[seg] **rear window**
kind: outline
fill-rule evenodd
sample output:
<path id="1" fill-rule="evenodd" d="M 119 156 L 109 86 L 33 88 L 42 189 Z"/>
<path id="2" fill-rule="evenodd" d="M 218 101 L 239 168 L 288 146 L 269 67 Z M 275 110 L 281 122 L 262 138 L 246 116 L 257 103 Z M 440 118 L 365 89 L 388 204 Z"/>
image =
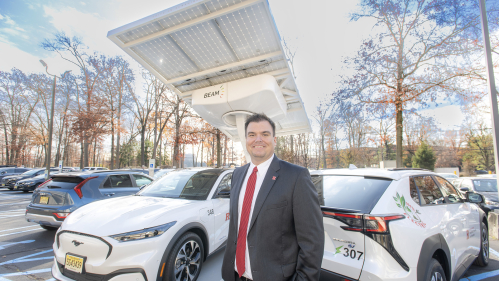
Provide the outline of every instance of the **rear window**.
<path id="1" fill-rule="evenodd" d="M 320 175 L 318 176 L 312 176 L 312 180 L 318 192 L 320 205 L 322 206 L 334 208 L 354 210 L 361 213 L 370 213 L 378 201 L 392 181 L 391 179 L 378 178 L 358 176 L 341 176 L 333 175 L 329 176 L 325 175 Z"/>
<path id="2" fill-rule="evenodd" d="M 496 192 L 498 191 L 497 186 L 497 180 L 495 179 L 474 179 L 473 182 L 475 189 L 478 192 Z"/>
<path id="3" fill-rule="evenodd" d="M 47 188 L 55 187 L 65 189 L 69 189 L 73 188 L 79 183 L 83 181 L 84 179 L 77 177 L 53 177 L 51 182 L 46 183 L 44 187 L 49 187 Z"/>

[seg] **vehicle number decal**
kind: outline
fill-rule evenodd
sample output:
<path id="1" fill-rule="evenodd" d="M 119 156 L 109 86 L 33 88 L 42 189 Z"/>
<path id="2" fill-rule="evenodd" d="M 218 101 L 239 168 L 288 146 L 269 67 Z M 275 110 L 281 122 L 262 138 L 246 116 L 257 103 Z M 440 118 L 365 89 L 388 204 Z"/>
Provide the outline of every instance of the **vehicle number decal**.
<path id="1" fill-rule="evenodd" d="M 363 254 L 363 252 L 354 250 L 355 249 L 350 249 L 346 247 L 342 246 L 340 246 L 335 248 L 336 250 L 335 255 L 339 253 L 341 253 L 342 249 L 344 251 L 343 255 L 344 257 L 348 257 L 352 259 L 355 259 L 360 260 Z"/>
<path id="2" fill-rule="evenodd" d="M 359 261 L 363 254 L 363 252 L 354 250 L 350 250 L 349 248 L 343 248 L 344 251 L 345 249 L 345 253 L 343 255 L 346 257 L 350 257 L 351 259 L 355 259 L 357 256 L 357 261 L 358 259 Z"/>
<path id="3" fill-rule="evenodd" d="M 230 213 L 226 213 L 226 217 L 225 221 L 228 221 L 230 218 Z"/>
<path id="4" fill-rule="evenodd" d="M 214 210 L 213 209 L 209 209 L 208 211 L 207 209 L 208 217 L 210 215 L 214 215 Z"/>

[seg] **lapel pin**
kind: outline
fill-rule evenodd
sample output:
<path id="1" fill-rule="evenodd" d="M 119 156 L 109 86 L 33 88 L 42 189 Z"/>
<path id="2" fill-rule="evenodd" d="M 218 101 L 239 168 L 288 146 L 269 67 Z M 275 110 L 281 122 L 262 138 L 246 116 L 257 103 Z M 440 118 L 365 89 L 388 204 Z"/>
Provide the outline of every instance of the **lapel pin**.
<path id="1" fill-rule="evenodd" d="M 276 176 L 273 176 L 272 180 L 276 180 Z"/>

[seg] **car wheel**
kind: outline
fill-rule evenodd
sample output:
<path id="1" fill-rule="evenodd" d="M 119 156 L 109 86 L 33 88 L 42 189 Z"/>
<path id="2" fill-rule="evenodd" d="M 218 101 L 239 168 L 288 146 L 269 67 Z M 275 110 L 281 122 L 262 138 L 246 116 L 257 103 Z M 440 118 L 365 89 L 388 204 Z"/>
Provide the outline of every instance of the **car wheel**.
<path id="1" fill-rule="evenodd" d="M 446 281 L 446 278 L 445 273 L 441 265 L 436 259 L 432 258 L 428 266 L 427 277 L 423 280 L 430 281 Z"/>
<path id="2" fill-rule="evenodd" d="M 13 190 L 13 188 L 8 188 L 9 190 Z"/>
<path id="3" fill-rule="evenodd" d="M 478 257 L 475 259 L 474 264 L 483 267 L 488 265 L 489 261 L 489 236 L 488 229 L 485 223 L 481 222 L 480 234 L 480 238 L 481 244 L 480 251 Z"/>
<path id="4" fill-rule="evenodd" d="M 26 190 L 23 190 L 24 193 L 28 193 L 30 191 Z"/>
<path id="5" fill-rule="evenodd" d="M 168 281 L 196 281 L 202 268 L 204 253 L 204 247 L 202 241 L 199 236 L 192 232 L 188 232 L 179 238 L 176 242 L 170 253 L 165 266 L 165 272 L 163 280 Z"/>
<path id="6" fill-rule="evenodd" d="M 58 227 L 49 226 L 45 225 L 40 225 L 43 229 L 51 231 L 54 231 L 58 229 Z"/>

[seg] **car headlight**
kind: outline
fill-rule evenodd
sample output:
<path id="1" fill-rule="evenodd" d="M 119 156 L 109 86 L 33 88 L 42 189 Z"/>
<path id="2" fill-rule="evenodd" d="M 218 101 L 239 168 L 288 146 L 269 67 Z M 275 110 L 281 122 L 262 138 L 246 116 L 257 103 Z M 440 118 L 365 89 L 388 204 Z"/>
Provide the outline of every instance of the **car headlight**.
<path id="1" fill-rule="evenodd" d="M 499 203 L 494 201 L 491 201 L 486 199 L 485 202 L 487 205 L 494 206 L 499 206 Z"/>
<path id="2" fill-rule="evenodd" d="M 137 240 L 156 237 L 161 235 L 174 225 L 175 225 L 176 221 L 175 221 L 162 225 L 141 230 L 125 233 L 109 236 L 112 238 L 120 242 L 132 241 Z"/>
<path id="3" fill-rule="evenodd" d="M 23 184 L 30 185 L 34 184 L 34 182 L 32 181 L 30 182 L 26 182 Z"/>

